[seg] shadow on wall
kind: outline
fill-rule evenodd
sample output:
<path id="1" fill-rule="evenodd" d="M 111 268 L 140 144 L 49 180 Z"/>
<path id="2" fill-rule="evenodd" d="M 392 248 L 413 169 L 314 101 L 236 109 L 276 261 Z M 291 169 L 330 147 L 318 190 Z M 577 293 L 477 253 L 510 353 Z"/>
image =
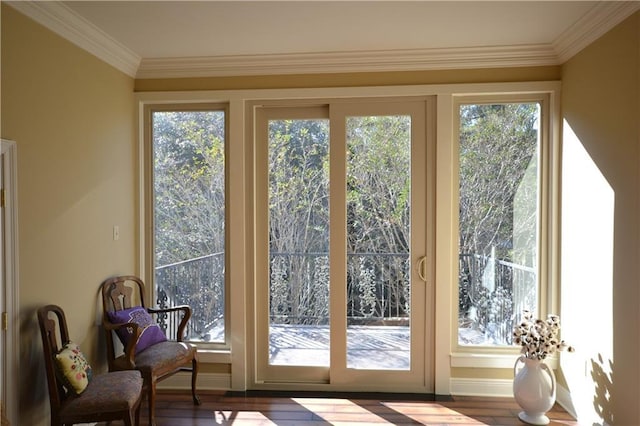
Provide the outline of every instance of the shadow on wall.
<path id="1" fill-rule="evenodd" d="M 20 335 L 19 362 L 21 378 L 19 382 L 19 399 L 18 403 L 20 416 L 20 424 L 31 425 L 46 424 L 45 416 L 48 411 L 48 386 L 45 371 L 41 338 L 36 317 L 36 308 L 23 309 L 23 314 L 20 326 Z"/>
<path id="2" fill-rule="evenodd" d="M 593 403 L 595 412 L 603 419 L 603 425 L 614 425 L 613 413 L 610 408 L 611 404 L 610 400 L 613 380 L 612 378 L 613 366 L 613 361 L 609 359 L 608 364 L 605 369 L 605 363 L 602 354 L 598 354 L 598 359 L 591 359 L 591 374 L 595 387 L 595 391 Z M 592 426 L 601 426 L 599 423 Z"/>

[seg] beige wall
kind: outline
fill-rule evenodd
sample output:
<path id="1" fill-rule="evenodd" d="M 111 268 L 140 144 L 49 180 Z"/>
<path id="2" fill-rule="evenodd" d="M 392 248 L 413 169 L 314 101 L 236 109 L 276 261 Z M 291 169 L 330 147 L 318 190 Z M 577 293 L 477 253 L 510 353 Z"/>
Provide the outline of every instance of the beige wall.
<path id="1" fill-rule="evenodd" d="M 405 72 L 340 73 L 333 74 L 268 76 L 219 77 L 213 78 L 153 79 L 136 80 L 135 90 L 139 92 L 156 91 L 223 90 L 250 89 L 299 88 L 349 87 L 403 85 L 474 83 L 507 82 L 536 81 L 550 81 L 559 80 L 561 70 L 559 66 L 545 66 L 543 67 L 533 67 L 490 69 L 440 70 Z"/>
<path id="2" fill-rule="evenodd" d="M 640 425 L 639 315 L 640 301 L 639 198 L 640 122 L 640 13 L 636 13 L 562 66 L 563 147 L 562 246 L 562 272 L 561 276 L 563 337 L 577 347 L 577 352 L 563 357 L 563 370 L 576 410 L 585 424 L 601 424 Z"/>
<path id="3" fill-rule="evenodd" d="M 105 368 L 104 356 L 97 349 L 103 338 L 96 323 L 97 292 L 100 281 L 115 273 L 137 273 L 137 232 L 135 228 L 136 168 L 135 118 L 132 79 L 2 4 L 2 98 L 1 137 L 16 140 L 18 161 L 19 302 L 21 339 L 20 356 L 20 425 L 40 425 L 48 418 L 47 395 L 40 339 L 35 318 L 35 309 L 41 305 L 51 303 L 60 305 L 66 311 L 71 337 L 80 344 L 98 371 Z M 113 225 L 120 225 L 120 240 L 112 240 Z"/>

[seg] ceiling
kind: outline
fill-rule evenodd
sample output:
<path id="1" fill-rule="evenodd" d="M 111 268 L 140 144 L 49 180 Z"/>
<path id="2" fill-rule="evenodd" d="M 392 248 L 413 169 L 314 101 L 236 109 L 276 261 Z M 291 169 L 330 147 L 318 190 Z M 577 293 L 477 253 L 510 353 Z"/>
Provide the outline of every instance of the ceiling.
<path id="1" fill-rule="evenodd" d="M 554 65 L 562 63 L 639 8 L 640 2 L 578 1 L 256 1 L 148 1 L 131 1 L 7 2 L 12 6 L 128 74 L 141 78 L 205 76 L 316 72 L 413 70 L 517 66 Z"/>

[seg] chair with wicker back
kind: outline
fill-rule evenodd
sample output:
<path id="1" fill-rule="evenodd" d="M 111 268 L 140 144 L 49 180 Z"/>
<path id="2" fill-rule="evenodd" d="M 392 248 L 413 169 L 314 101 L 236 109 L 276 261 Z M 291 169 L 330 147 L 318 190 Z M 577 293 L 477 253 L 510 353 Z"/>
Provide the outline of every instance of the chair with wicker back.
<path id="1" fill-rule="evenodd" d="M 70 340 L 65 315 L 62 309 L 55 305 L 48 305 L 36 310 L 42 338 L 51 412 L 51 425 L 56 426 L 116 420 L 123 420 L 126 426 L 139 425 L 143 381 L 139 371 L 123 371 L 96 375 L 92 375 L 90 366 L 77 345 Z"/>
<path id="2" fill-rule="evenodd" d="M 196 393 L 196 382 L 198 370 L 198 360 L 196 347 L 183 341 L 184 332 L 191 314 L 191 308 L 185 305 L 163 308 L 148 308 L 145 304 L 145 289 L 143 281 L 135 276 L 120 276 L 105 280 L 101 286 L 103 306 L 103 324 L 106 335 L 107 357 L 110 371 L 131 370 L 139 370 L 144 380 L 144 387 L 148 396 L 149 424 L 154 425 L 156 383 L 180 371 L 191 371 L 191 388 L 193 403 L 199 405 L 200 401 Z M 174 340 L 167 340 L 165 334 L 156 323 L 153 314 L 182 314 Z M 116 346 L 114 342 L 114 333 L 120 338 L 124 346 L 122 353 L 116 353 Z"/>

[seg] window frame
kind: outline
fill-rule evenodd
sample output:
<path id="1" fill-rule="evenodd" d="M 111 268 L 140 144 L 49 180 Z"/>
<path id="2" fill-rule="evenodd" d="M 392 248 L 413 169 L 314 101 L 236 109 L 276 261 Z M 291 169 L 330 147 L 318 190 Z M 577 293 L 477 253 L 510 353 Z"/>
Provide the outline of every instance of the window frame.
<path id="1" fill-rule="evenodd" d="M 248 122 L 265 124 L 269 119 L 288 118 L 318 118 L 324 116 L 333 122 L 330 155 L 333 166 L 331 180 L 335 182 L 346 177 L 346 156 L 338 156 L 336 146 L 346 146 L 343 134 L 345 129 L 334 124 L 350 116 L 357 117 L 361 114 L 350 114 L 354 108 L 363 115 L 388 115 L 380 112 L 380 106 L 395 111 L 389 115 L 397 113 L 395 104 L 405 105 L 401 108 L 408 116 L 415 107 L 414 103 L 421 103 L 425 110 L 413 117 L 420 117 L 423 130 L 422 138 L 427 144 L 417 151 L 421 154 L 412 158 L 412 168 L 422 160 L 427 167 L 424 178 L 425 189 L 428 195 L 424 201 L 423 209 L 427 212 L 423 232 L 433 233 L 433 209 L 431 205 L 434 199 L 434 170 L 435 130 L 434 115 L 435 95 L 411 95 L 397 96 L 350 96 L 346 99 L 337 96 L 320 98 L 261 100 L 257 102 L 250 102 L 247 110 Z M 424 363 L 423 369 L 418 376 L 432 388 L 432 381 L 434 374 L 432 366 L 435 350 L 433 327 L 429 328 L 424 325 L 428 321 L 433 323 L 435 318 L 433 296 L 430 290 L 421 289 L 425 294 L 414 300 L 424 300 L 427 307 L 427 318 L 417 322 L 412 329 L 424 334 L 424 339 L 433 345 L 430 355 L 424 356 L 429 360 Z M 319 370 L 330 367 L 318 367 L 310 374 L 318 383 L 304 383 L 304 386 L 335 386 L 331 390 L 342 390 L 348 388 L 347 382 L 354 377 L 376 383 L 381 381 L 369 378 L 370 372 L 365 369 L 348 369 L 340 372 L 334 364 L 333 383 L 320 383 L 324 378 Z M 346 291 L 346 256 L 346 245 L 341 249 L 337 243 L 331 250 L 333 261 L 331 276 L 334 284 L 331 291 L 338 292 Z M 254 146 L 250 156 L 254 158 L 264 155 L 266 148 L 261 142 L 266 138 L 264 132 L 266 125 L 261 126 L 255 125 L 255 139 L 251 137 L 246 141 Z M 345 310 L 344 315 L 336 314 L 331 324 L 333 329 L 346 330 L 346 308 L 339 300 L 331 299 L 331 310 L 336 313 Z M 265 341 L 264 336 L 260 336 L 252 341 L 254 353 L 247 356 L 251 359 L 256 354 L 257 362 L 251 362 L 251 368 L 256 369 L 261 361 L 261 369 L 267 367 L 273 371 L 283 367 L 266 365 L 263 357 L 256 353 L 267 348 L 260 348 L 260 340 Z M 254 370 L 250 374 L 252 388 L 267 389 L 274 385 L 267 375 L 260 375 Z M 427 280 L 433 283 L 433 237 L 429 237 L 425 248 L 427 264 Z M 249 322 L 256 324 L 257 329 L 265 325 L 255 318 L 267 308 L 266 304 L 257 303 L 254 299 L 254 305 L 251 305 Z M 396 380 L 401 380 L 411 373 L 409 369 L 396 371 L 388 370 L 389 378 L 385 383 L 389 386 L 397 385 Z M 258 234 L 268 228 L 265 217 L 258 214 L 251 222 L 255 224 L 252 234 Z M 346 211 L 335 203 L 330 203 L 332 211 L 332 220 L 341 222 Z M 346 240 L 346 228 L 331 227 L 331 240 Z M 260 247 L 268 246 L 264 237 L 255 239 L 252 255 L 260 252 Z M 267 298 L 265 293 L 252 288 L 247 290 L 254 297 L 264 302 Z M 266 162 L 257 161 L 258 166 L 253 170 L 259 175 L 253 181 L 260 181 L 261 167 L 266 167 Z M 256 198 L 266 198 L 261 189 L 254 187 L 257 194 Z M 294 372 L 301 377 L 305 374 L 303 370 L 310 367 L 302 367 Z M 255 263 L 257 271 L 267 269 L 257 261 Z M 416 346 L 423 350 L 423 345 L 414 345 L 411 350 L 415 353 L 419 352 Z M 335 190 L 331 192 L 333 197 L 346 198 L 346 194 L 336 195 Z M 415 387 L 415 392 L 425 392 L 425 387 Z M 341 178 L 338 170 L 343 169 L 345 175 Z M 259 213 L 260 209 L 254 209 L 251 214 Z M 255 285 L 256 276 L 249 286 Z M 346 339 L 345 333 L 338 339 Z M 347 187 L 338 183 L 336 187 Z M 323 114 L 316 112 L 327 109 Z M 285 368 L 295 369 L 298 366 Z M 416 136 L 413 130 L 412 138 Z"/>
<path id="2" fill-rule="evenodd" d="M 209 351 L 227 360 L 226 354 L 230 352 L 231 344 L 230 309 L 229 258 L 228 254 L 229 234 L 228 218 L 229 214 L 229 167 L 228 163 L 229 151 L 229 104 L 224 102 L 191 102 L 187 103 L 148 103 L 142 107 L 142 142 L 141 169 L 143 173 L 142 186 L 140 191 L 142 208 L 141 221 L 146 225 L 141 228 L 141 241 L 143 241 L 140 258 L 141 265 L 140 269 L 145 272 L 141 275 L 145 283 L 146 297 L 155 304 L 156 298 L 156 291 L 154 265 L 155 247 L 154 243 L 155 215 L 154 199 L 153 134 L 153 113 L 160 112 L 221 111 L 225 113 L 225 133 L 224 148 L 225 162 L 224 166 L 225 198 L 225 254 L 224 263 L 225 267 L 224 286 L 224 342 L 188 341 L 202 350 Z"/>
<path id="3" fill-rule="evenodd" d="M 455 255 L 457 260 L 459 249 L 458 245 L 459 225 L 459 146 L 460 108 L 463 105 L 486 104 L 538 103 L 540 107 L 539 188 L 538 271 L 538 314 L 541 319 L 552 313 L 557 313 L 558 303 L 558 272 L 559 256 L 554 257 L 554 253 L 558 253 L 558 203 L 559 183 L 558 179 L 560 167 L 559 156 L 560 145 L 557 130 L 557 116 L 558 112 L 557 97 L 553 92 L 524 92 L 518 93 L 467 94 L 453 96 L 452 101 L 453 181 L 453 199 L 454 231 L 453 236 Z M 458 327 L 458 299 L 459 295 L 458 262 L 452 262 L 453 303 L 451 311 L 451 320 L 453 325 L 451 331 L 451 367 L 511 368 L 513 359 L 520 351 L 520 346 L 463 345 L 459 344 Z M 549 358 L 549 364 L 555 368 L 558 363 L 557 354 Z"/>

